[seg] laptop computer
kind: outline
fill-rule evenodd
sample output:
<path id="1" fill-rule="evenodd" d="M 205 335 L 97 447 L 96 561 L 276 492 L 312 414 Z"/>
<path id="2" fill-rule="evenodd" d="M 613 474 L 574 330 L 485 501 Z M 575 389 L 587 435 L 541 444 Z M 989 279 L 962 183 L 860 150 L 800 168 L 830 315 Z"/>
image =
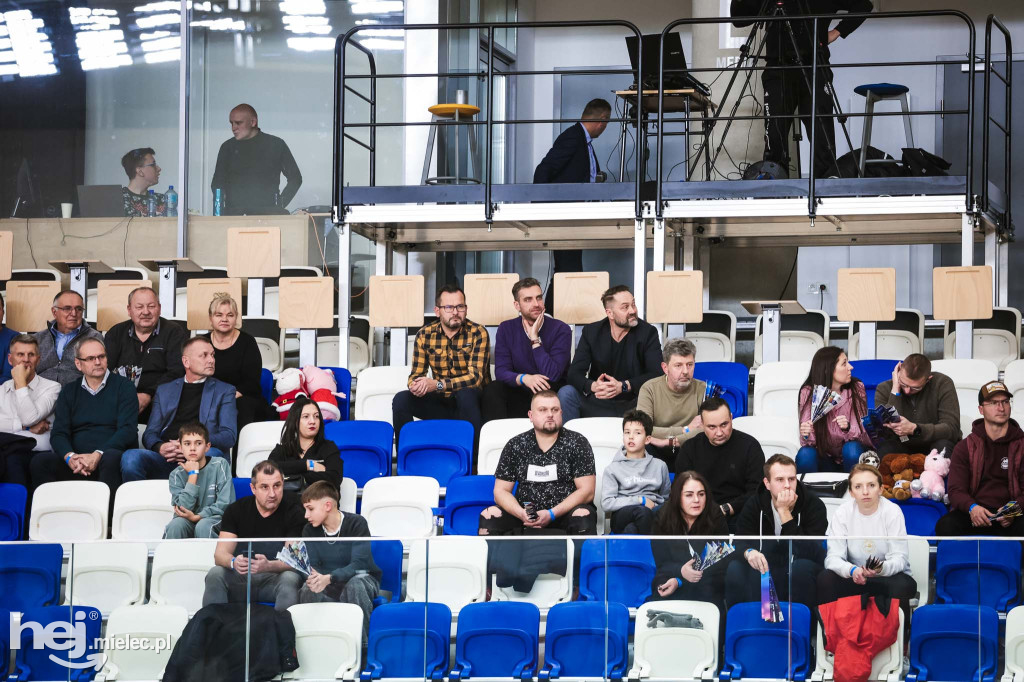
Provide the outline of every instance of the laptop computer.
<path id="1" fill-rule="evenodd" d="M 78 193 L 79 213 L 80 217 L 124 217 L 124 205 L 121 185 L 79 185 L 77 189 Z"/>
<path id="2" fill-rule="evenodd" d="M 693 88 L 707 96 L 710 96 L 710 89 L 687 72 L 687 65 L 679 34 L 674 31 L 665 35 L 664 51 L 665 83 L 666 89 Z M 661 34 L 648 34 L 642 36 L 641 44 L 635 35 L 625 36 L 631 67 L 636 71 L 641 49 L 643 57 L 643 72 L 640 79 L 644 89 L 657 89 L 659 70 L 659 49 L 661 41 Z M 668 72 L 677 69 L 681 71 Z"/>

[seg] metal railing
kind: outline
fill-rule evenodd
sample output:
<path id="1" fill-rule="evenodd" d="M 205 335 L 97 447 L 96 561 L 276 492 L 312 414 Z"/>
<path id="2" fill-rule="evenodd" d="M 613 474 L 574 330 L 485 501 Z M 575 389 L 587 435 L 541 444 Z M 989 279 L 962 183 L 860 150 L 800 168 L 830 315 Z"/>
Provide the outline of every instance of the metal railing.
<path id="1" fill-rule="evenodd" d="M 1002 132 L 1004 137 L 1004 182 L 1003 186 L 1004 200 L 1000 229 L 1011 237 L 1013 233 L 1012 212 L 1012 146 L 1012 65 L 1013 55 L 1011 35 L 1003 23 L 991 13 L 986 19 L 983 106 L 981 201 L 981 210 L 991 212 L 989 180 L 991 159 L 990 152 L 990 130 L 993 125 Z M 1004 122 L 1002 125 L 991 116 L 991 82 L 993 74 L 1004 83 L 1005 97 Z M 998 72 L 992 60 L 992 36 L 994 27 L 998 29 L 1004 38 L 1005 56 L 1005 75 Z"/>

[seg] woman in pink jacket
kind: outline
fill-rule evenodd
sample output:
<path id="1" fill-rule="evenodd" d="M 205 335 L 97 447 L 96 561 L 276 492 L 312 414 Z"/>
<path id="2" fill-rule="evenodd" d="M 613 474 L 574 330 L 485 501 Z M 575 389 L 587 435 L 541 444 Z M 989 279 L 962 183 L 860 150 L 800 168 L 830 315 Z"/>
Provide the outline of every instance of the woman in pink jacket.
<path id="1" fill-rule="evenodd" d="M 843 350 L 833 345 L 819 349 L 813 356 L 809 373 L 801 389 L 798 400 L 800 425 L 801 447 L 797 454 L 796 461 L 799 473 L 822 471 L 849 472 L 858 461 L 865 448 L 872 446 L 869 437 L 862 429 L 861 419 L 867 412 L 866 396 L 864 384 L 852 375 L 853 368 Z M 829 387 L 840 395 L 840 402 L 829 412 L 815 423 L 811 423 L 813 387 L 817 385 Z"/>

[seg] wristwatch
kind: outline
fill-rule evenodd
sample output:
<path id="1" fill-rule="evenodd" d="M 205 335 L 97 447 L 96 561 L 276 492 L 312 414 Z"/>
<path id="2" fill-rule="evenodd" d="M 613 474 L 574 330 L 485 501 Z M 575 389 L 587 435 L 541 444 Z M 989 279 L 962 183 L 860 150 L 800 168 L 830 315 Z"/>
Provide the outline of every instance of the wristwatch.
<path id="1" fill-rule="evenodd" d="M 444 384 L 442 380 L 438 380 L 436 384 L 436 388 L 439 392 L 444 390 Z"/>

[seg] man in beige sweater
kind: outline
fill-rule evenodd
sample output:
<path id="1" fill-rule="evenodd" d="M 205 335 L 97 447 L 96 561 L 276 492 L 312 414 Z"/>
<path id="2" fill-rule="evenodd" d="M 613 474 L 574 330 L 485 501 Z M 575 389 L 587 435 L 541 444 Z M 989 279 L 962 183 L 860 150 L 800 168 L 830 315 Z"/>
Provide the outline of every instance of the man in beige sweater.
<path id="1" fill-rule="evenodd" d="M 638 397 L 637 408 L 653 417 L 654 427 L 649 450 L 654 456 L 665 461 L 670 471 L 674 470 L 676 455 L 682 443 L 700 433 L 702 429 L 699 407 L 704 399 L 706 387 L 705 382 L 693 378 L 696 350 L 695 345 L 686 338 L 669 339 L 664 345 L 662 368 L 665 375 L 648 380 L 641 386 Z"/>

